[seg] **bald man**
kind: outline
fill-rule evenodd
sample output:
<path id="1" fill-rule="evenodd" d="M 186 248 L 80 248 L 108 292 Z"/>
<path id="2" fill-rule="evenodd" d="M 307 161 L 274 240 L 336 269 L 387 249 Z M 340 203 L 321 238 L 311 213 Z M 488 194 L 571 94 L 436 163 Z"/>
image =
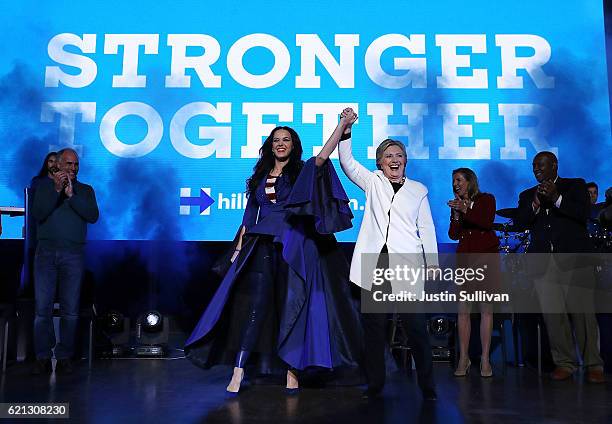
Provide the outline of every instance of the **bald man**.
<path id="1" fill-rule="evenodd" d="M 584 179 L 562 178 L 558 176 L 558 159 L 553 153 L 545 151 L 537 154 L 532 161 L 533 172 L 538 184 L 520 194 L 516 224 L 530 231 L 531 242 L 528 249 L 531 270 L 535 276 L 534 283 L 548 333 L 553 360 L 556 367 L 550 376 L 554 380 L 564 380 L 570 378 L 579 367 L 569 318 L 570 314 L 576 340 L 586 371 L 586 381 L 593 383 L 604 383 L 603 364 L 598 347 L 598 326 L 593 310 L 594 271 L 592 266 L 576 265 L 574 260 L 578 255 L 593 252 L 593 246 L 587 231 L 587 221 L 590 210 L 590 198 Z"/>
<path id="2" fill-rule="evenodd" d="M 79 156 L 73 149 L 65 149 L 58 152 L 57 156 L 59 171 L 40 183 L 34 196 L 32 208 L 32 216 L 37 226 L 37 245 L 34 262 L 35 315 L 34 330 L 34 344 L 37 360 L 32 369 L 32 374 L 51 373 L 51 361 L 53 346 L 57 362 L 55 372 L 69 374 L 74 370 L 71 361 L 73 354 L 78 318 L 81 284 L 84 266 L 84 250 L 86 239 L 87 225 L 97 222 L 99 213 L 94 191 L 92 187 L 77 180 L 79 168 Z M 53 327 L 52 314 L 56 291 L 60 305 L 60 324 L 61 340 L 57 345 Z"/>

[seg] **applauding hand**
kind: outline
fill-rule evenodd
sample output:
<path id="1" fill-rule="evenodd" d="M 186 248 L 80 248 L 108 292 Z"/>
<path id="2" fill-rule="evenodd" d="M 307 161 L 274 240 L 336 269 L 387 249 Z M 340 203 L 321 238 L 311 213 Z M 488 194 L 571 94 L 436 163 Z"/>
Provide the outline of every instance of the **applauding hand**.
<path id="1" fill-rule="evenodd" d="M 470 202 L 466 199 L 462 199 L 456 198 L 455 199 L 448 201 L 447 204 L 450 207 L 455 211 L 465 214 L 467 211 L 469 207 Z"/>

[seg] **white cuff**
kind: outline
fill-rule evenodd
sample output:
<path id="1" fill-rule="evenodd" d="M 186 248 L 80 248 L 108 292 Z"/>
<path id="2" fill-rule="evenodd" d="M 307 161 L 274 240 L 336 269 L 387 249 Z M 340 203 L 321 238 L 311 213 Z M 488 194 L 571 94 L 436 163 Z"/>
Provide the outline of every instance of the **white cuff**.
<path id="1" fill-rule="evenodd" d="M 562 195 L 559 195 L 559 196 L 556 202 L 555 201 L 555 206 L 558 208 L 560 208 L 561 203 L 562 199 Z"/>

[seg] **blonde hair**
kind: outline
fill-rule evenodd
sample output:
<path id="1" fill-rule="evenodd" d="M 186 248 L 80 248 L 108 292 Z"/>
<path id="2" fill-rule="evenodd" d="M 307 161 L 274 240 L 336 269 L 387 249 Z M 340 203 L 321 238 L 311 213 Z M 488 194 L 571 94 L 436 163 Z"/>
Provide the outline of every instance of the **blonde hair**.
<path id="1" fill-rule="evenodd" d="M 378 169 L 382 169 L 380 163 L 382 159 L 384 153 L 389 147 L 394 146 L 398 146 L 402 151 L 407 160 L 407 154 L 405 146 L 401 141 L 390 139 L 386 139 L 380 143 L 376 150 L 376 165 Z"/>

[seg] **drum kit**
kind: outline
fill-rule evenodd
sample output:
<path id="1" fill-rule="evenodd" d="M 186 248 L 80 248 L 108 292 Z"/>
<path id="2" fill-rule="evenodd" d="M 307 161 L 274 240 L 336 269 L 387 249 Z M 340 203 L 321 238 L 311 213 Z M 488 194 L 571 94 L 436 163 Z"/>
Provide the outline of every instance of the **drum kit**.
<path id="1" fill-rule="evenodd" d="M 504 282 L 505 287 L 513 293 L 522 293 L 531 292 L 533 284 L 532 280 L 527 274 L 527 258 L 526 253 L 530 244 L 530 234 L 529 230 L 525 229 L 514 223 L 518 210 L 517 208 L 506 208 L 495 211 L 497 215 L 508 220 L 506 222 L 493 224 L 493 230 L 497 232 L 500 242 L 499 250 L 501 254 L 501 262 L 503 273 L 505 277 Z"/>
<path id="2" fill-rule="evenodd" d="M 497 232 L 501 240 L 500 247 L 500 252 L 505 253 L 525 253 L 527 250 L 530 242 L 529 235 L 529 231 L 521 228 L 513 222 L 516 216 L 518 209 L 516 208 L 506 208 L 495 211 L 497 215 L 509 220 L 503 223 L 494 223 L 492 229 Z"/>
<path id="3" fill-rule="evenodd" d="M 529 231 L 521 228 L 513 222 L 517 213 L 518 208 L 505 208 L 496 211 L 496 215 L 509 220 L 504 223 L 493 223 L 493 230 L 497 232 L 501 240 L 500 247 L 500 252 L 505 253 L 523 253 L 527 251 L 530 242 L 529 237 Z M 595 247 L 595 251 L 599 253 L 612 253 L 612 230 L 601 226 L 597 220 L 589 219 L 588 226 L 589 235 Z"/>
<path id="4" fill-rule="evenodd" d="M 589 233 L 589 235 L 595 247 L 595 251 L 599 253 L 612 253 L 612 229 L 601 226 L 598 220 L 589 219 L 587 226 Z"/>

